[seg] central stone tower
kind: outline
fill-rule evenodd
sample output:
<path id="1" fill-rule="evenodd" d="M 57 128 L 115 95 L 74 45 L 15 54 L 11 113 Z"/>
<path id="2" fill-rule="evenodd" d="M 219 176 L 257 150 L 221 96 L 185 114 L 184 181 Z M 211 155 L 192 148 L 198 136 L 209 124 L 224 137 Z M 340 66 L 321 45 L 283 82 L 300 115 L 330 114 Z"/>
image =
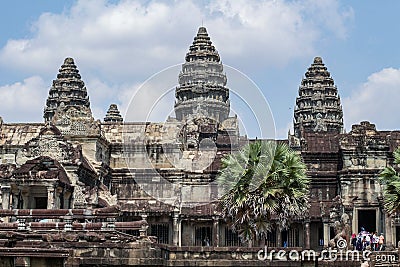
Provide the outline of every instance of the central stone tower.
<path id="1" fill-rule="evenodd" d="M 81 79 L 81 76 L 78 69 L 74 62 L 73 58 L 66 58 L 60 69 L 56 80 L 53 80 L 53 84 L 49 91 L 49 93 L 44 111 L 44 118 L 46 122 L 51 121 L 59 108 L 69 106 L 80 106 L 85 107 L 90 110 L 90 103 L 86 88 L 84 83 Z"/>
<path id="2" fill-rule="evenodd" d="M 343 113 L 337 88 L 327 68 L 323 62 L 321 57 L 315 57 L 313 62 L 305 74 L 305 78 L 302 79 L 299 89 L 299 95 L 296 99 L 296 104 L 294 114 L 294 134 L 296 138 L 303 138 L 305 133 L 316 132 L 326 132 L 334 134 L 338 134 L 343 132 Z"/>
<path id="3" fill-rule="evenodd" d="M 226 86 L 227 80 L 226 76 L 223 72 L 223 66 L 220 60 L 220 56 L 212 43 L 205 27 L 200 27 L 196 36 L 186 55 L 185 62 L 182 66 L 182 70 L 179 76 L 179 85 L 176 89 L 176 97 L 175 112 L 177 120 L 184 120 L 191 116 L 202 116 L 221 122 L 228 118 L 230 109 L 229 90 Z"/>

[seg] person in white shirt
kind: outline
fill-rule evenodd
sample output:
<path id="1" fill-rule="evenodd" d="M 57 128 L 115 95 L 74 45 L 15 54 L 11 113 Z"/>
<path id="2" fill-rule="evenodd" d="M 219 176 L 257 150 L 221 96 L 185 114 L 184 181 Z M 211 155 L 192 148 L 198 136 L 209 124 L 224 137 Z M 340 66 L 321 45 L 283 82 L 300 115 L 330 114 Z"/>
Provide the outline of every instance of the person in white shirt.
<path id="1" fill-rule="evenodd" d="M 371 240 L 370 236 L 368 233 L 365 238 L 365 245 L 364 249 L 366 249 L 369 245 L 370 247 Z"/>
<path id="2" fill-rule="evenodd" d="M 377 251 L 378 248 L 378 244 L 379 238 L 376 231 L 375 233 L 374 231 L 372 238 L 372 249 L 373 251 Z"/>

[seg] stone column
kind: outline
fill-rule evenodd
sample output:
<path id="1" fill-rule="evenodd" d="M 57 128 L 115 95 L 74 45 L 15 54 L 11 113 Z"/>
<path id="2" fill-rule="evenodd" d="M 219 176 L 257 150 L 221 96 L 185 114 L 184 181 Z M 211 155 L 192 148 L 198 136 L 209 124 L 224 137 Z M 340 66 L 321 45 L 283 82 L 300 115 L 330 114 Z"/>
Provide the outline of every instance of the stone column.
<path id="1" fill-rule="evenodd" d="M 28 209 L 29 207 L 29 192 L 25 192 L 23 193 L 22 194 L 22 200 L 23 204 L 22 208 L 24 209 Z"/>
<path id="2" fill-rule="evenodd" d="M 181 243 L 179 239 L 180 225 L 179 214 L 174 214 L 173 217 L 173 229 L 172 244 L 175 246 L 179 246 L 180 242 Z"/>
<path id="3" fill-rule="evenodd" d="M 1 203 L 3 210 L 7 210 L 10 209 L 10 195 L 11 187 L 9 186 L 2 186 L 1 189 L 1 199 L 2 197 Z M 6 222 L 6 223 L 10 221 L 10 218 L 8 217 L 4 217 L 4 222 Z"/>
<path id="4" fill-rule="evenodd" d="M 53 209 L 54 207 L 54 188 L 52 187 L 47 187 L 47 198 L 48 196 L 47 205 L 47 209 Z"/>
<path id="5" fill-rule="evenodd" d="M 1 187 L 2 193 L 2 209 L 9 209 L 10 199 L 10 193 L 11 189 L 10 186 L 3 186 Z"/>
<path id="6" fill-rule="evenodd" d="M 180 219 L 179 222 L 179 227 L 178 240 L 179 242 L 178 241 L 178 246 L 181 247 L 182 245 L 182 219 Z"/>
<path id="7" fill-rule="evenodd" d="M 214 247 L 218 247 L 219 245 L 219 222 L 218 218 L 214 217 L 213 220 L 213 237 L 212 244 Z"/>
<path id="8" fill-rule="evenodd" d="M 304 234 L 305 232 L 304 240 L 304 244 L 306 249 L 310 249 L 310 224 L 311 223 L 307 222 L 305 224 L 305 229 Z"/>
<path id="9" fill-rule="evenodd" d="M 18 194 L 11 192 L 10 195 L 11 201 L 12 199 L 11 203 L 12 203 L 10 207 L 12 209 L 18 209 Z"/>
<path id="10" fill-rule="evenodd" d="M 329 243 L 329 223 L 325 222 L 323 223 L 323 227 L 324 243 L 324 247 L 327 247 Z"/>
<path id="11" fill-rule="evenodd" d="M 277 232 L 276 230 L 277 237 L 276 241 L 277 239 L 276 247 L 282 247 L 282 233 L 279 227 L 277 227 Z"/>
<path id="12" fill-rule="evenodd" d="M 54 204 L 53 208 L 56 209 L 60 209 L 61 205 L 60 197 L 62 194 L 62 189 L 58 188 L 54 191 Z"/>
<path id="13" fill-rule="evenodd" d="M 140 237 L 144 237 L 148 235 L 147 234 L 148 226 L 147 225 L 142 225 L 140 230 L 139 228 L 139 231 Z M 145 214 L 143 214 L 141 215 L 142 219 L 143 220 L 147 222 L 147 215 Z"/>
<path id="14" fill-rule="evenodd" d="M 386 246 L 389 249 L 393 247 L 393 230 L 392 219 L 385 211 L 385 233 L 384 231 L 385 237 L 384 235 L 385 239 Z"/>

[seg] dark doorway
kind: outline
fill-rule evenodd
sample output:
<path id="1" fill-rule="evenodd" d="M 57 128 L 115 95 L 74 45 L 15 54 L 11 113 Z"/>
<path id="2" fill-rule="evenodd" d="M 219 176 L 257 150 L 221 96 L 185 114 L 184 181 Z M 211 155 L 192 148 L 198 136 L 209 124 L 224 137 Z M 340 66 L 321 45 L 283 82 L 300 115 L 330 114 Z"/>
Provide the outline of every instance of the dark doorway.
<path id="1" fill-rule="evenodd" d="M 209 246 L 211 245 L 212 233 L 211 227 L 196 227 L 195 230 L 195 245 L 198 246 Z"/>
<path id="2" fill-rule="evenodd" d="M 376 223 L 376 210 L 358 210 L 358 231 L 361 231 L 362 226 L 366 231 L 371 232 L 373 232 L 377 230 Z"/>
<path id="3" fill-rule="evenodd" d="M 288 234 L 287 230 L 285 230 L 281 232 L 281 242 L 280 246 L 283 247 L 287 247 L 288 245 Z"/>
<path id="4" fill-rule="evenodd" d="M 36 197 L 34 198 L 35 200 L 35 207 L 33 208 L 38 209 L 47 209 L 47 199 L 48 201 L 47 197 Z"/>

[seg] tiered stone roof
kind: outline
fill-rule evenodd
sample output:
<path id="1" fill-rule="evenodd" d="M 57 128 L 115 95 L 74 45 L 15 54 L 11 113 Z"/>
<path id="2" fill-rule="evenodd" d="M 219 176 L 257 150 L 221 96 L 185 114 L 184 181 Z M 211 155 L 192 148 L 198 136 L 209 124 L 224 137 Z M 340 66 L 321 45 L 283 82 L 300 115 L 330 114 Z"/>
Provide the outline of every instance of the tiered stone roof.
<path id="1" fill-rule="evenodd" d="M 343 113 L 337 88 L 325 65 L 320 57 L 315 57 L 313 62 L 306 72 L 299 88 L 299 95 L 296 99 L 296 104 L 294 114 L 294 135 L 299 138 L 303 136 L 305 132 L 319 132 L 342 133 L 343 129 Z"/>
<path id="2" fill-rule="evenodd" d="M 111 104 L 108 110 L 104 119 L 105 122 L 122 122 L 123 120 L 123 119 L 118 108 L 116 104 Z"/>
<path id="3" fill-rule="evenodd" d="M 46 106 L 44 110 L 44 118 L 46 122 L 51 121 L 58 108 L 61 106 L 84 106 L 90 109 L 90 105 L 89 98 L 84 82 L 81 80 L 81 76 L 72 58 L 66 58 L 63 64 L 59 70 L 59 73 L 56 80 L 53 80 L 53 84 L 49 91 L 48 98 L 46 102 Z"/>
<path id="4" fill-rule="evenodd" d="M 226 76 L 223 72 L 223 66 L 220 60 L 220 56 L 212 43 L 205 27 L 200 27 L 196 36 L 185 58 L 186 62 L 182 66 L 182 70 L 179 76 L 179 85 L 176 89 L 176 97 L 175 112 L 178 120 L 183 120 L 192 115 L 202 115 L 220 122 L 228 118 L 230 108 L 229 95 L 229 90 L 226 86 L 227 80 Z"/>

